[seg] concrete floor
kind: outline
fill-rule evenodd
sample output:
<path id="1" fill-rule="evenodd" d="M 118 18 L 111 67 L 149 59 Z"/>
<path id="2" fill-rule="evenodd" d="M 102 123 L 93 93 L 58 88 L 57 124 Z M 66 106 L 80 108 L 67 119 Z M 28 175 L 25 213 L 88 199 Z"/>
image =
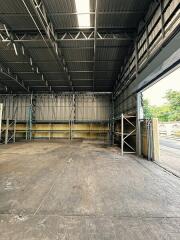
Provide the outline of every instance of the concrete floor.
<path id="1" fill-rule="evenodd" d="M 85 142 L 75 142 L 71 144 L 60 142 L 41 142 L 21 143 L 5 146 L 0 146 L 0 240 L 59 240 L 117 240 L 121 239 L 126 240 L 141 240 L 180 239 L 180 179 L 162 169 L 154 163 L 128 155 L 128 156 L 121 157 L 118 149 L 84 141 Z"/>
<path id="2" fill-rule="evenodd" d="M 165 140 L 164 138 L 162 139 L 161 137 L 160 157 L 159 161 L 157 161 L 161 166 L 167 169 L 176 175 L 180 177 L 180 140 L 175 140 L 166 138 Z"/>

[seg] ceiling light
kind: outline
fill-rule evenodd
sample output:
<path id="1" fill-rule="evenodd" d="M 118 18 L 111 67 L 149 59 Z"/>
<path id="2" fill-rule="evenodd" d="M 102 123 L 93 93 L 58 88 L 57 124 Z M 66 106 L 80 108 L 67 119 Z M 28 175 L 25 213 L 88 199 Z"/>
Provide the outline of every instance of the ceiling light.
<path id="1" fill-rule="evenodd" d="M 81 28 L 89 28 L 90 26 L 90 0 L 75 0 L 77 14 L 79 26 Z"/>

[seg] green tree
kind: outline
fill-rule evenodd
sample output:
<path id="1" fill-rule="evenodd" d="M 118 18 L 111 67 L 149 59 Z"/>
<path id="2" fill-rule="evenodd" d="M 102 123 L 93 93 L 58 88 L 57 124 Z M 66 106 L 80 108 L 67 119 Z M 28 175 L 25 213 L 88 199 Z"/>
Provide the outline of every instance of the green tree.
<path id="1" fill-rule="evenodd" d="M 149 119 L 153 117 L 152 106 L 150 105 L 148 100 L 146 99 L 145 98 L 143 102 L 144 116 L 145 118 Z"/>
<path id="2" fill-rule="evenodd" d="M 159 106 L 151 106 L 148 101 L 146 98 L 143 103 L 144 113 L 145 118 L 158 118 L 161 122 L 172 121 L 180 121 L 180 91 L 168 90 L 166 93 L 165 98 L 167 101 L 167 103 L 163 105 Z"/>
<path id="3" fill-rule="evenodd" d="M 165 122 L 166 122 L 170 120 L 169 118 L 170 116 L 170 109 L 168 105 L 163 105 L 161 106 L 153 106 L 152 117 L 158 118 L 160 120 L 158 121 Z"/>
<path id="4" fill-rule="evenodd" d="M 167 99 L 170 110 L 170 115 L 169 120 L 174 121 L 180 121 L 180 91 L 168 90 L 166 93 L 165 98 Z"/>

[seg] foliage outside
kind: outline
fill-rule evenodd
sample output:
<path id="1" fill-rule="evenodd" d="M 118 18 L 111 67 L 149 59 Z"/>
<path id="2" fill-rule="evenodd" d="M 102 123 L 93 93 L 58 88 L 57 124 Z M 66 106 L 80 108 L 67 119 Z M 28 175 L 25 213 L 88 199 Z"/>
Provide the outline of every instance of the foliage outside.
<path id="1" fill-rule="evenodd" d="M 180 91 L 168 90 L 166 93 L 165 98 L 167 102 L 166 104 L 159 106 L 151 106 L 146 98 L 144 101 L 143 105 L 144 110 L 144 114 L 145 118 L 158 118 L 160 122 L 176 121 L 180 121 Z"/>

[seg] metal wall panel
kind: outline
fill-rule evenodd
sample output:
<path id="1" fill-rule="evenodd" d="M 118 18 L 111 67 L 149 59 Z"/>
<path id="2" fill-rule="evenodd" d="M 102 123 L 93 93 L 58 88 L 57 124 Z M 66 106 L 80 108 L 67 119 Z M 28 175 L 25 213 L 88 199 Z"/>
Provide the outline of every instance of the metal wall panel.
<path id="1" fill-rule="evenodd" d="M 154 81 L 157 81 L 158 76 L 160 76 L 173 66 L 178 65 L 179 38 L 178 27 L 180 23 L 179 15 L 180 11 L 178 7 L 179 1 L 177 0 L 164 0 L 157 3 L 153 3 L 150 10 L 145 19 L 142 30 L 139 35 L 134 45 L 131 56 L 127 60 L 122 69 L 121 73 L 114 89 L 115 107 L 115 116 L 118 116 L 122 113 L 132 112 L 136 112 L 136 101 L 135 99 L 136 93 L 146 87 Z M 174 35 L 172 39 L 169 36 Z"/>
<path id="2" fill-rule="evenodd" d="M 36 110 L 35 117 L 37 121 L 45 120 L 50 121 L 56 121 L 60 120 L 63 121 L 68 121 L 70 118 L 71 111 L 72 105 L 71 100 L 71 96 L 61 95 L 63 96 L 49 95 L 38 95 L 36 98 Z"/>
<path id="3" fill-rule="evenodd" d="M 15 118 L 19 120 L 19 121 L 23 120 L 22 121 L 27 119 L 29 107 L 30 105 L 30 98 L 29 96 L 21 95 L 22 96 L 14 95 L 0 95 L 0 101 L 3 105 L 3 114 L 2 119 L 4 120 L 8 118 L 11 119 L 15 119 Z"/>
<path id="4" fill-rule="evenodd" d="M 116 99 L 114 103 L 114 112 L 115 116 L 114 117 L 119 119 L 121 116 L 121 114 L 125 114 L 136 115 L 137 105 L 137 101 L 136 94 L 133 95 L 127 98 L 126 97 L 126 96 L 122 94 L 123 95 L 119 95 Z"/>
<path id="5" fill-rule="evenodd" d="M 110 119 L 111 111 L 111 106 L 110 97 L 108 96 L 95 96 L 81 95 L 83 96 L 78 96 L 76 100 L 76 110 L 77 108 L 76 115 L 76 119 L 80 121 L 87 121 L 85 120 L 93 121 L 108 120 Z"/>
<path id="6" fill-rule="evenodd" d="M 54 95 L 46 94 L 48 95 L 0 95 L 0 102 L 3 103 L 3 119 L 15 119 L 15 117 L 17 121 L 25 121 L 29 118 L 29 114 L 31 102 L 31 99 L 34 99 L 33 103 L 35 106 L 35 121 L 67 121 L 71 120 L 84 121 L 109 121 L 111 114 L 111 95 L 106 95 L 80 94 Z"/>

